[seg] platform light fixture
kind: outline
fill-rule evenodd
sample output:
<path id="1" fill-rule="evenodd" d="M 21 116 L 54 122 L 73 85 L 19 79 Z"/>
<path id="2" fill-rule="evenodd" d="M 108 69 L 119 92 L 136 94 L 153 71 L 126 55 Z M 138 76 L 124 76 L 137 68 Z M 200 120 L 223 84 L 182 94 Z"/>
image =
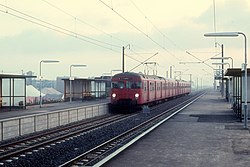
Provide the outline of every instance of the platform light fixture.
<path id="1" fill-rule="evenodd" d="M 244 98 L 244 128 L 247 129 L 248 129 L 248 117 L 247 100 L 247 39 L 245 34 L 241 32 L 219 32 L 217 33 L 205 33 L 204 36 L 207 37 L 239 37 L 237 36 L 242 35 L 244 37 L 245 49 L 245 56 L 244 60 L 245 60 L 243 64 L 244 78 L 244 85 L 243 83 L 244 89 L 246 91 L 242 91 L 246 93 L 243 93 L 244 97 L 243 100 Z"/>
<path id="2" fill-rule="evenodd" d="M 72 80 L 74 80 L 74 79 L 71 74 L 72 74 L 72 67 L 86 67 L 86 65 L 80 64 L 72 64 L 74 65 L 70 65 L 70 76 L 69 80 L 70 86 L 70 104 L 72 101 Z"/>
<path id="3" fill-rule="evenodd" d="M 60 61 L 56 60 L 42 60 L 40 61 L 40 65 L 39 69 L 40 69 L 39 73 L 40 87 L 40 97 L 39 102 L 40 100 L 39 105 L 40 103 L 40 109 L 42 106 L 42 98 L 41 94 L 42 84 L 42 63 L 57 63 Z"/>
<path id="4" fill-rule="evenodd" d="M 201 61 L 199 62 L 179 62 L 179 64 L 196 64 L 205 63 Z"/>
<path id="5" fill-rule="evenodd" d="M 226 60 L 231 59 L 232 63 L 232 69 L 233 67 L 233 58 L 231 57 L 213 57 L 209 59 L 216 60 L 220 60 L 222 59 Z"/>
<path id="6" fill-rule="evenodd" d="M 214 65 L 229 65 L 229 69 L 230 68 L 230 64 L 228 63 L 211 63 Z"/>

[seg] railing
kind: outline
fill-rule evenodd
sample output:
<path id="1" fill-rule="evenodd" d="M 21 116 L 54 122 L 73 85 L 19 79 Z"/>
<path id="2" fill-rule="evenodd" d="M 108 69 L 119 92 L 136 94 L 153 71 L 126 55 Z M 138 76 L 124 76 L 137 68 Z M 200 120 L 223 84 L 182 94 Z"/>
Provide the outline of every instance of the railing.
<path id="1" fill-rule="evenodd" d="M 78 121 L 98 116 L 104 115 L 108 113 L 108 105 L 107 103 L 103 103 L 101 104 L 84 106 L 80 107 L 61 110 L 55 111 L 50 111 L 46 113 L 23 116 L 15 118 L 3 119 L 5 120 L 0 120 L 0 141 L 20 136 L 31 133 L 48 129 Z"/>

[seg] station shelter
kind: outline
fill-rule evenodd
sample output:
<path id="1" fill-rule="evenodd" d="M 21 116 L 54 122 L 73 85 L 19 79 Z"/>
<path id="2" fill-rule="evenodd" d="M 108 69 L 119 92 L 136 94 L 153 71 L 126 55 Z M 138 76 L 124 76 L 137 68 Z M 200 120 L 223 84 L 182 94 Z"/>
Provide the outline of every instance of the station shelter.
<path id="1" fill-rule="evenodd" d="M 91 79 L 73 78 L 75 79 L 71 80 L 71 90 L 72 100 L 83 100 L 101 98 L 106 98 L 107 95 L 106 84 L 105 80 L 101 79 Z M 69 101 L 70 99 L 70 81 L 68 77 L 67 79 L 63 79 L 64 81 L 64 99 L 65 101 Z"/>
<path id="2" fill-rule="evenodd" d="M 21 109 L 25 109 L 26 107 L 26 79 L 29 78 L 34 78 L 37 76 L 18 75 L 4 74 L 0 74 L 0 110 L 6 110 Z"/>
<path id="3" fill-rule="evenodd" d="M 245 90 L 244 90 L 242 85 L 244 80 L 244 70 L 243 72 L 241 68 L 231 68 L 226 70 L 225 76 L 224 80 L 226 80 L 226 86 L 225 90 L 226 94 L 226 98 L 230 103 L 233 110 L 236 114 L 242 121 L 244 111 L 243 113 L 244 100 L 242 95 L 245 94 Z M 250 69 L 247 69 L 247 88 L 248 112 L 249 114 L 250 108 Z"/>

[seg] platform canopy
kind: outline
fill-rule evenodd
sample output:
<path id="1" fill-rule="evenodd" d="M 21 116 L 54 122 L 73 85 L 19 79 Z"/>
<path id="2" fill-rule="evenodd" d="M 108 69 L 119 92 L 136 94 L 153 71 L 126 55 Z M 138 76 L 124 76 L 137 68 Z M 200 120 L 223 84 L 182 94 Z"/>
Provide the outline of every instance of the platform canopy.
<path id="1" fill-rule="evenodd" d="M 232 68 L 230 69 L 231 68 L 227 69 L 226 74 L 225 72 L 225 76 L 229 76 L 240 77 L 242 76 L 242 72 L 243 72 L 241 68 Z M 250 69 L 247 69 L 247 73 L 250 74 Z"/>
<path id="2" fill-rule="evenodd" d="M 26 108 L 26 79 L 29 78 L 34 78 L 37 76 L 20 75 L 4 74 L 0 74 L 0 109 L 6 109 L 11 110 L 14 108 Z"/>
<path id="3" fill-rule="evenodd" d="M 71 83 L 72 89 L 71 87 L 72 100 L 80 100 L 89 99 L 102 98 L 106 98 L 107 91 L 106 88 L 106 79 L 98 79 L 74 78 L 74 80 L 70 80 L 69 79 L 70 78 L 65 78 L 64 81 L 64 100 L 68 101 L 70 97 L 70 81 L 71 81 Z"/>

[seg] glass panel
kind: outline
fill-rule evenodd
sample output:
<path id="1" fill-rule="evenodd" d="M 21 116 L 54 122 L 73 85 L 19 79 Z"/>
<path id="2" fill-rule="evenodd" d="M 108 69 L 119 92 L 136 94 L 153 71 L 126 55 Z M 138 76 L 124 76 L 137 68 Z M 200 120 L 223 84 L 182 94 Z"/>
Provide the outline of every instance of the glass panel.
<path id="1" fill-rule="evenodd" d="M 93 81 L 91 81 L 91 96 L 95 96 L 96 86 L 95 82 Z"/>
<path id="2" fill-rule="evenodd" d="M 125 88 L 124 87 L 124 82 L 122 81 L 118 81 L 120 82 L 112 82 L 112 88 L 121 89 Z"/>
<path id="3" fill-rule="evenodd" d="M 126 88 L 130 89 L 132 84 L 130 81 L 126 81 Z"/>
<path id="4" fill-rule="evenodd" d="M 142 87 L 142 82 L 131 82 L 131 86 L 130 84 L 131 87 L 129 88 L 134 89 L 141 89 Z"/>
<path id="5" fill-rule="evenodd" d="M 25 91 L 24 93 L 25 87 L 25 80 L 23 79 L 14 79 L 14 96 L 25 96 Z"/>
<path id="6" fill-rule="evenodd" d="M 15 97 L 14 100 L 14 106 L 26 106 L 24 105 L 25 99 L 24 97 Z"/>
<path id="7" fill-rule="evenodd" d="M 10 96 L 10 79 L 2 79 L 2 96 Z"/>
<path id="8" fill-rule="evenodd" d="M 10 106 L 10 98 L 8 97 L 2 97 L 2 106 Z"/>

